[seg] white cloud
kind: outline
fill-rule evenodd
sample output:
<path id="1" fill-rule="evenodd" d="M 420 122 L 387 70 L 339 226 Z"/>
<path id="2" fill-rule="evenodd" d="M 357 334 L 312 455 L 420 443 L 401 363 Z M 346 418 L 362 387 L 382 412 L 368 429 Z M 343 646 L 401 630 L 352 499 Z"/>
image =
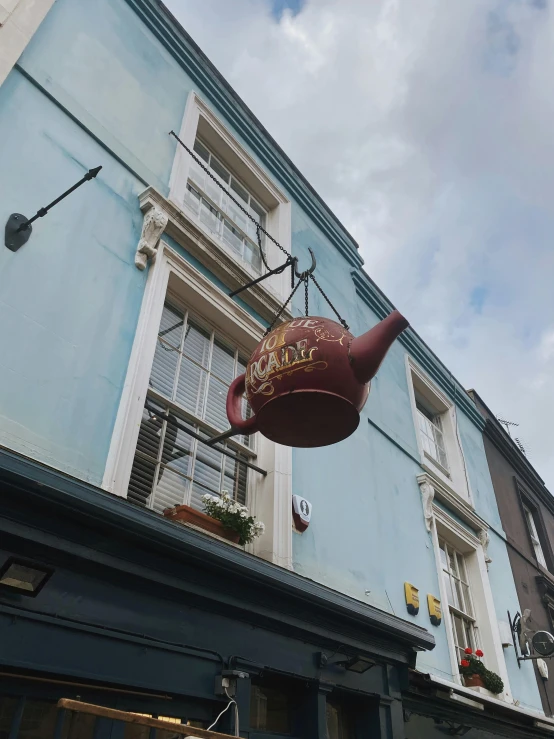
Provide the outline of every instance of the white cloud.
<path id="1" fill-rule="evenodd" d="M 519 423 L 518 434 L 529 448 L 529 457 L 554 493 L 554 457 L 550 435 L 554 413 L 554 290 L 554 146 L 554 99 L 550 92 L 554 61 L 554 19 L 547 0 L 466 0 L 454 4 L 438 0 L 309 0 L 296 17 L 286 11 L 278 24 L 263 0 L 165 0 L 172 11 L 358 240 L 367 270 L 465 386 L 476 388 L 493 411 Z"/>

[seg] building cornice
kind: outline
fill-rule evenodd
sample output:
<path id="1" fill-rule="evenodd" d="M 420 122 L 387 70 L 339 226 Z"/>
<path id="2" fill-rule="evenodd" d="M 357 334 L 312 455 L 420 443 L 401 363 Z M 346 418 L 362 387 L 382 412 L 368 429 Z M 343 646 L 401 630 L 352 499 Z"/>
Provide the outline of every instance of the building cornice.
<path id="1" fill-rule="evenodd" d="M 58 512 L 57 516 L 69 514 L 108 540 L 116 532 L 125 532 L 125 545 L 132 543 L 141 550 L 155 550 L 206 572 L 214 572 L 239 586 L 245 586 L 248 592 L 263 592 L 276 603 L 288 603 L 286 613 L 298 613 L 308 623 L 312 622 L 314 631 L 321 631 L 321 624 L 326 621 L 339 624 L 346 637 L 350 633 L 367 634 L 369 644 L 373 640 L 401 648 L 406 653 L 434 648 L 434 637 L 423 628 L 366 604 L 235 548 L 131 504 L 84 482 L 75 479 L 6 450 L 0 450 L 0 493 L 10 504 L 32 510 L 38 505 Z M 5 535 L 10 529 L 10 521 L 0 522 Z M 287 620 L 285 613 L 276 613 L 274 618 Z M 223 594 L 215 593 L 211 596 L 223 598 Z M 8 516 L 5 504 L 2 515 Z M 292 618 L 291 627 L 299 621 Z M 40 520 L 33 525 L 40 528 Z M 13 530 L 18 525 L 14 519 Z M 252 606 L 245 602 L 244 608 Z"/>
<path id="2" fill-rule="evenodd" d="M 436 355 L 410 326 L 399 336 L 398 341 L 406 348 L 410 355 L 449 398 L 479 429 L 483 430 L 485 422 L 468 393 Z M 396 308 L 368 275 L 360 270 L 351 273 L 357 294 L 380 319 L 382 319 Z"/>
<path id="3" fill-rule="evenodd" d="M 358 245 L 330 209 L 271 136 L 261 123 L 235 92 L 160 0 L 126 0 L 153 34 L 188 74 L 198 88 L 234 128 L 268 170 L 286 189 L 348 262 L 352 266 L 358 268 L 364 263 L 358 252 Z"/>

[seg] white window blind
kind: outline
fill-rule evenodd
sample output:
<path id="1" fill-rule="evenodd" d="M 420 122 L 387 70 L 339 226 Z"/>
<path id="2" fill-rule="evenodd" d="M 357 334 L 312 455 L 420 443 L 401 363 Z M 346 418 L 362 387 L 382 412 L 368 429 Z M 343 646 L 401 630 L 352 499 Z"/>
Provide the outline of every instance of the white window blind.
<path id="1" fill-rule="evenodd" d="M 452 635 L 458 659 L 465 659 L 465 648 L 469 647 L 473 650 L 479 648 L 478 632 L 469 581 L 467 571 L 465 557 L 444 541 L 439 540 L 439 548 L 442 573 L 448 601 L 452 631 Z"/>
<path id="2" fill-rule="evenodd" d="M 535 556 L 539 564 L 546 568 L 547 566 L 543 551 L 538 534 L 533 512 L 525 505 L 523 506 L 528 529 L 535 554 Z"/>
<path id="3" fill-rule="evenodd" d="M 188 504 L 202 511 L 201 496 L 207 493 L 218 494 L 224 489 L 240 503 L 246 503 L 247 469 L 245 465 L 224 455 L 189 435 L 186 430 L 177 426 L 175 421 L 201 435 L 207 427 L 223 431 L 229 427 L 225 408 L 228 387 L 234 378 L 245 371 L 246 360 L 235 346 L 199 318 L 166 302 L 163 312 L 149 384 L 148 399 L 144 411 L 128 491 L 128 500 L 160 512 L 177 504 Z M 243 414 L 247 418 L 251 410 L 244 399 Z M 239 441 L 248 446 L 252 437 L 240 437 Z"/>
<path id="4" fill-rule="evenodd" d="M 200 140 L 196 139 L 193 150 L 205 163 L 214 179 L 209 176 L 194 160 L 191 161 L 190 170 L 185 196 L 185 205 L 195 213 L 199 221 L 257 271 L 261 271 L 262 262 L 257 237 L 256 223 L 265 228 L 267 213 L 263 207 L 248 190 L 228 169 Z M 231 194 L 254 219 L 254 224 L 237 206 L 217 183 L 221 184 Z M 262 247 L 264 243 L 264 236 L 261 232 Z"/>

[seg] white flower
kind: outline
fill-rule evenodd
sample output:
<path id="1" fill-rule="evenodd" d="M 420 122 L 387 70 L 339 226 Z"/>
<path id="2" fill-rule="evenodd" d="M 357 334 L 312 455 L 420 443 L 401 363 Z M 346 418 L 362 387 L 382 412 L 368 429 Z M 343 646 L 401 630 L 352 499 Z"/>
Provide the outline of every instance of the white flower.
<path id="1" fill-rule="evenodd" d="M 240 517 L 244 519 L 247 518 L 248 518 L 248 511 L 243 509 L 239 513 Z"/>

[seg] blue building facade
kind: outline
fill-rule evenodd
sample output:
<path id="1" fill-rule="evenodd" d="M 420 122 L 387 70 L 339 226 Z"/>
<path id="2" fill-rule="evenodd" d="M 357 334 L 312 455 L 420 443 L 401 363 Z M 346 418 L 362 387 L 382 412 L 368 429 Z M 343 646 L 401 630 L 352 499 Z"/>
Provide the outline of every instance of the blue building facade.
<path id="1" fill-rule="evenodd" d="M 548 735 L 554 725 L 543 713 L 532 667 L 516 661 L 506 616 L 519 607 L 482 440 L 483 420 L 463 388 L 411 327 L 396 341 L 375 379 L 357 431 L 343 443 L 319 449 L 287 449 L 258 436 L 225 441 L 225 455 L 203 441 L 226 429 L 225 392 L 291 292 L 288 269 L 231 298 L 229 293 L 262 273 L 255 221 L 304 266 L 315 252 L 318 282 L 358 336 L 394 309 L 365 271 L 356 243 L 265 130 L 158 0 L 56 0 L 0 86 L 0 214 L 4 223 L 13 211 L 30 216 L 97 165 L 102 171 L 35 223 L 29 241 L 17 251 L 0 250 L 0 369 L 1 565 L 43 566 L 48 580 L 33 599 L 9 584 L 0 589 L 2 700 L 10 739 L 26 732 L 33 711 L 42 710 L 39 735 L 124 731 L 117 721 L 68 729 L 68 716 L 56 712 L 56 700 L 65 697 L 209 727 L 227 701 L 219 678 L 228 669 L 248 676 L 230 678 L 238 702 L 241 736 L 345 737 L 432 737 L 463 730 L 471 738 Z M 167 520 L 162 511 L 182 503 L 201 511 L 201 495 L 227 490 L 266 524 L 263 536 L 242 548 L 196 528 Z M 485 664 L 505 682 L 500 695 L 464 687 L 457 669 L 466 647 L 483 649 Z M 300 495 L 313 505 L 310 526 L 301 533 L 292 523 L 291 496 Z M 285 260 L 274 241 L 264 237 L 263 247 L 272 270 Z M 311 292 L 311 315 L 333 316 L 322 294 Z M 302 290 L 282 314 L 287 318 L 304 315 Z M 405 593 L 418 591 L 419 611 L 409 612 Z M 245 218 L 227 194 L 233 194 L 255 220 Z M 233 733 L 232 721 L 226 716 L 216 728 Z M 358 657 L 366 662 L 362 674 L 351 669 Z M 170 131 L 196 153 L 193 158 Z"/>

